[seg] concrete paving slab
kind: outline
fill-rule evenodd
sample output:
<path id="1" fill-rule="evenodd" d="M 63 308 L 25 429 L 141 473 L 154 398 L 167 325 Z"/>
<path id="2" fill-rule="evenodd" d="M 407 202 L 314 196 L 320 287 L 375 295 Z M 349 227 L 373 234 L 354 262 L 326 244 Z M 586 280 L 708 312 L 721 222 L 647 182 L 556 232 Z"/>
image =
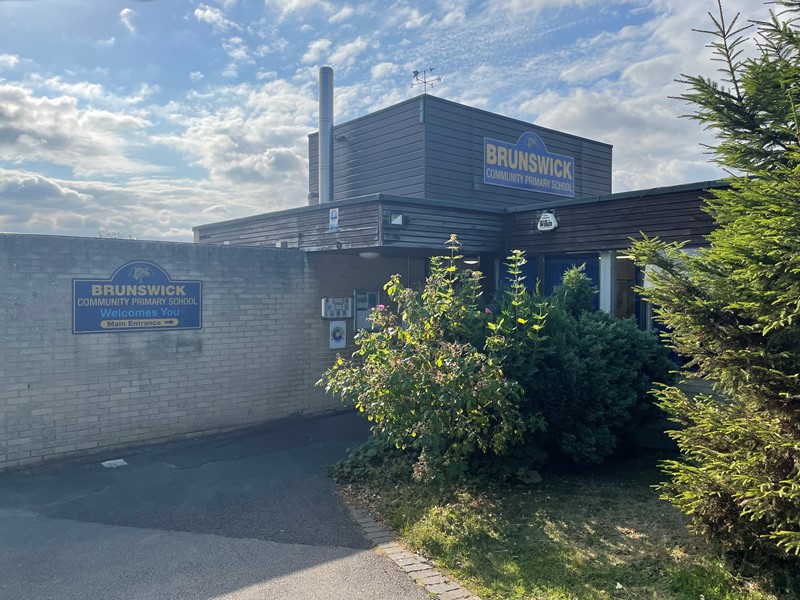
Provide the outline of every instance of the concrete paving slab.
<path id="1" fill-rule="evenodd" d="M 310 420 L 282 422 L 279 426 L 117 452 L 30 471 L 0 474 L 0 599 L 81 600 L 85 598 L 264 599 L 298 600 L 307 598 L 391 600 L 421 600 L 429 596 L 385 556 L 375 552 L 324 474 L 327 464 L 344 456 L 346 448 L 367 438 L 367 425 L 354 414 L 346 414 Z M 129 466 L 105 470 L 99 462 L 113 458 L 125 458 Z"/>

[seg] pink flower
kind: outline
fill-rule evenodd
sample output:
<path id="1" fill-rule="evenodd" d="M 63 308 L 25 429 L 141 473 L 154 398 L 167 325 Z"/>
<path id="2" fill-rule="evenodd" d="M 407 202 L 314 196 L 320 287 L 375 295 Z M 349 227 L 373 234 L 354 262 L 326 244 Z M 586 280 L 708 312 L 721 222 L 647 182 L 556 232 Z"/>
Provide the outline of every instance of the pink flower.
<path id="1" fill-rule="evenodd" d="M 376 307 L 377 310 L 381 311 L 385 309 L 385 305 L 383 304 L 378 304 Z"/>
<path id="2" fill-rule="evenodd" d="M 492 314 L 492 312 L 488 307 L 486 308 L 485 309 L 485 313 L 488 314 Z"/>

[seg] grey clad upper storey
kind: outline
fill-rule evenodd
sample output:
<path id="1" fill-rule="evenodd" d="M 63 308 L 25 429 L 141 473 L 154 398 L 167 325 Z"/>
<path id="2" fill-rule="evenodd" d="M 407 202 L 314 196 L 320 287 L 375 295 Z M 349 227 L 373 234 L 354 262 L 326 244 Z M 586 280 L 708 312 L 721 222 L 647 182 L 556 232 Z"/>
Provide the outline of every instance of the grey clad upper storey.
<path id="1" fill-rule="evenodd" d="M 340 125 L 334 125 L 334 201 L 381 193 L 413 197 L 424 197 L 424 129 L 419 120 L 418 101 L 408 101 L 378 111 Z M 309 136 L 309 204 L 319 204 L 319 137 L 317 132 Z"/>
<path id="2" fill-rule="evenodd" d="M 611 194 L 612 147 L 607 144 L 553 130 L 425 94 L 334 127 L 334 201 L 377 193 L 411 197 L 437 199 L 495 207 L 529 205 L 535 206 L 555 199 L 551 194 L 484 183 L 484 137 L 512 144 L 524 133 L 533 132 L 539 136 L 549 152 L 574 158 L 574 197 Z M 318 133 L 309 135 L 309 204 L 318 204 Z"/>
<path id="3" fill-rule="evenodd" d="M 624 250 L 640 232 L 676 241 L 688 240 L 698 245 L 714 225 L 702 206 L 706 191 L 725 184 L 715 181 L 611 194 L 612 146 L 427 95 L 422 95 L 334 127 L 334 202 L 318 204 L 318 134 L 309 135 L 309 205 L 195 228 L 197 242 L 288 247 L 313 252 L 356 252 L 379 248 L 388 256 L 416 256 L 441 251 L 450 234 L 456 234 L 467 252 L 504 256 L 513 247 L 535 254 Z M 558 219 L 558 229 L 539 230 L 538 223 L 545 209 Z"/>

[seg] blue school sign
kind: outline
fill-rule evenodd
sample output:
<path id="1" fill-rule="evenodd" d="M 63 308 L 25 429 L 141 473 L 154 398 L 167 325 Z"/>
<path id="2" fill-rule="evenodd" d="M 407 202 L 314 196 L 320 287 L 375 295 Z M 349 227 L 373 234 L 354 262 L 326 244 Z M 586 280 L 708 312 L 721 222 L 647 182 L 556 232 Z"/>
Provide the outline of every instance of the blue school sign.
<path id="1" fill-rule="evenodd" d="M 484 183 L 574 198 L 574 158 L 549 152 L 541 138 L 533 132 L 525 132 L 519 138 L 515 144 L 484 137 Z"/>
<path id="2" fill-rule="evenodd" d="M 198 281 L 173 281 L 162 268 L 151 262 L 137 261 L 120 266 L 108 280 L 80 279 L 73 280 L 73 333 L 99 333 L 202 329 L 202 283 Z"/>

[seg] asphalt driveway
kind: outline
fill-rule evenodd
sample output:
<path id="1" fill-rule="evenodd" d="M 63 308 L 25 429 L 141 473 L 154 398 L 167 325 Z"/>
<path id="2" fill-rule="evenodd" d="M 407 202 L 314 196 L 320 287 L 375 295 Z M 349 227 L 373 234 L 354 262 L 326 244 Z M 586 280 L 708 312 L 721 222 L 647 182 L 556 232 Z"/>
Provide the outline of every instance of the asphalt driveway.
<path id="1" fill-rule="evenodd" d="M 374 551 L 335 493 L 333 483 L 325 477 L 326 465 L 344 456 L 345 449 L 366 438 L 367 426 L 354 414 L 345 414 L 309 420 L 285 422 L 271 427 L 99 455 L 86 460 L 62 462 L 31 471 L 0 474 L 0 599 L 139 599 L 422 600 L 429 596 L 386 558 Z M 102 460 L 124 458 L 129 466 L 108 470 L 99 464 Z"/>

